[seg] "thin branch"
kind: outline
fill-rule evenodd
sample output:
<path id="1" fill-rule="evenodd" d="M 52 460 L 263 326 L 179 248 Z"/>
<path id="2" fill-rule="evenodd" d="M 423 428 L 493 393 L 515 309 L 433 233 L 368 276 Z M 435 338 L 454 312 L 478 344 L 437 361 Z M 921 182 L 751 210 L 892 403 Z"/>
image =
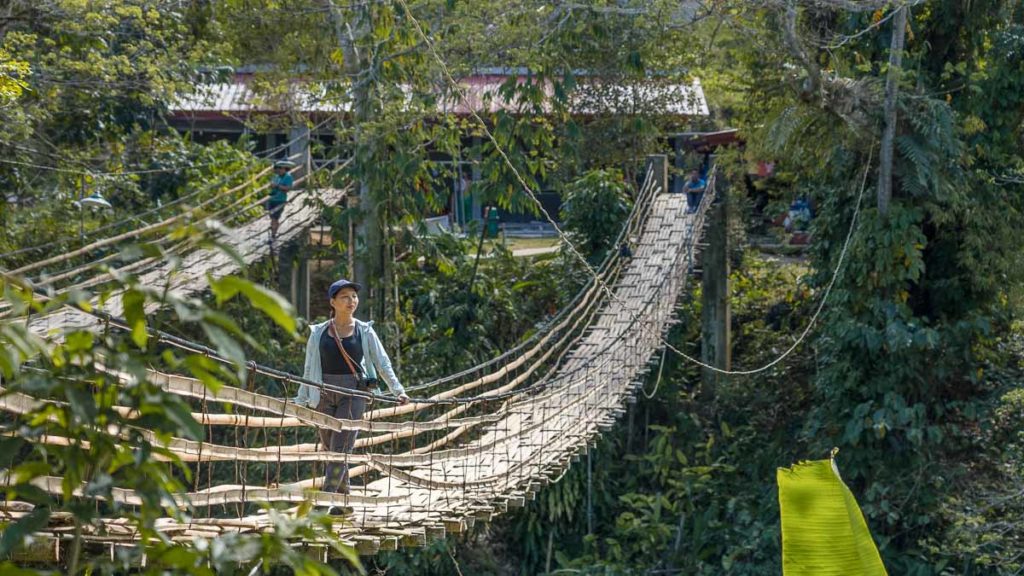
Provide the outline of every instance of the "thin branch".
<path id="1" fill-rule="evenodd" d="M 800 4 L 804 6 L 853 12 L 875 11 L 886 8 L 892 5 L 892 0 L 803 0 Z M 790 7 L 791 3 L 787 0 L 758 0 L 750 3 L 751 5 L 778 9 Z M 926 0 L 909 0 L 900 7 L 915 6 L 924 2 Z"/>
<path id="2" fill-rule="evenodd" d="M 789 3 L 785 10 L 784 40 L 791 53 L 802 63 L 808 74 L 808 83 L 800 90 L 802 98 L 807 100 L 820 97 L 821 77 L 820 67 L 814 58 L 810 57 L 801 43 L 797 30 L 797 11 L 795 3 Z"/>
<path id="3" fill-rule="evenodd" d="M 840 40 L 827 45 L 821 44 L 818 46 L 830 50 L 835 50 L 875 29 L 879 27 L 895 16 L 899 9 L 896 9 L 889 14 L 854 34 L 848 35 L 842 35 Z"/>

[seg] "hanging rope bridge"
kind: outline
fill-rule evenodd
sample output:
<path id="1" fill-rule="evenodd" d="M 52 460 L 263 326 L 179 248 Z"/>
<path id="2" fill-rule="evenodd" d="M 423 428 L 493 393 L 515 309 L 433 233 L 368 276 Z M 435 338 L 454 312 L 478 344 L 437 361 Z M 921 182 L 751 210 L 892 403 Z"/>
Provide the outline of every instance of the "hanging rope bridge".
<path id="1" fill-rule="evenodd" d="M 194 294 L 208 288 L 210 278 L 216 279 L 239 271 L 242 265 L 258 261 L 272 254 L 277 246 L 284 245 L 298 237 L 320 214 L 323 207 L 339 203 L 345 195 L 345 188 L 317 188 L 295 191 L 285 206 L 276 240 L 270 243 L 266 219 L 250 216 L 254 210 L 262 216 L 260 200 L 269 188 L 267 175 L 271 168 L 264 168 L 241 184 L 197 204 L 183 213 L 131 231 L 91 243 L 77 250 L 12 270 L 8 274 L 24 274 L 44 270 L 33 282 L 38 287 L 52 286 L 56 294 L 95 288 L 126 274 L 136 275 L 138 284 L 183 295 Z M 65 307 L 30 320 L 29 327 L 40 334 L 58 334 L 70 330 L 96 327 L 99 323 L 97 317 L 72 307 Z M 160 249 L 158 254 L 139 258 L 107 271 L 101 270 L 101 265 L 111 265 L 124 255 L 121 250 L 114 249 L 104 256 L 57 271 L 52 268 L 67 263 L 78 256 L 130 241 L 147 242 Z M 177 238 L 173 226 L 186 224 L 196 227 L 208 223 L 219 227 L 216 236 L 218 243 L 232 247 L 235 255 L 217 247 L 200 247 L 194 238 Z M 122 294 L 116 293 L 106 298 L 102 308 L 113 316 L 123 316 Z M 240 191 L 244 193 L 225 204 L 222 199 Z M 344 163 L 325 172 L 331 176 L 345 167 Z M 224 226 L 248 216 L 248 220 L 236 227 Z M 9 302 L 0 307 L 0 313 L 5 314 L 12 310 Z M 148 303 L 146 313 L 155 312 L 159 304 Z M 296 179 L 296 186 L 311 178 L 306 175 Z M 223 206 L 209 206 L 219 201 Z M 264 184 L 252 186 L 262 180 Z"/>
<path id="2" fill-rule="evenodd" d="M 251 363 L 250 371 L 278 380 L 284 398 L 258 393 L 256 387 L 212 389 L 187 376 L 150 370 L 146 378 L 191 402 L 194 418 L 208 430 L 207 441 L 148 436 L 193 468 L 194 491 L 175 495 L 177 505 L 190 508 L 190 521 L 162 518 L 156 528 L 172 539 L 190 540 L 235 532 L 257 532 L 273 528 L 273 517 L 262 505 L 269 502 L 305 502 L 320 506 L 347 506 L 354 511 L 335 531 L 364 555 L 424 542 L 471 528 L 476 523 L 532 499 L 541 487 L 561 478 L 580 454 L 624 413 L 673 319 L 673 310 L 695 258 L 705 212 L 714 195 L 714 175 L 697 214 L 685 215 L 685 194 L 664 194 L 650 170 L 618 242 L 636 238 L 631 258 L 614 251 L 564 310 L 520 345 L 474 368 L 407 389 L 410 394 L 433 393 L 402 406 L 380 406 L 367 412 L 363 420 L 338 419 L 289 402 L 302 378 Z M 169 268 L 163 257 L 143 265 L 142 282 L 195 294 L 207 287 L 207 277 L 237 271 L 238 263 L 215 250 L 181 248 L 184 266 Z M 338 202 L 344 190 L 328 189 L 308 192 L 320 202 L 290 203 L 282 220 L 281 240 L 291 239 L 315 219 L 322 203 Z M 235 247 L 245 263 L 267 256 L 265 224 L 257 220 L 227 231 L 222 239 Z M 99 326 L 102 316 L 68 308 L 32 320 L 31 328 L 46 333 Z M 84 539 L 112 547 L 135 542 L 141 535 L 124 519 L 106 518 L 101 527 L 85 526 Z M 354 480 L 350 494 L 320 492 L 325 464 L 345 461 Z M 317 442 L 317 429 L 360 431 L 353 454 L 328 452 Z M 8 391 L 0 396 L 0 410 L 23 415 L 47 400 Z M 109 498 L 127 506 L 138 505 L 143 499 L 131 490 L 114 488 Z M 49 527 L 57 551 L 69 518 L 54 514 Z M 61 495 L 63 477 L 42 477 L 32 482 L 42 490 Z M 168 336 L 159 341 L 217 358 L 215 353 L 196 344 Z M 19 518 L 32 508 L 22 502 L 5 502 L 0 517 Z M 115 324 L 121 305 L 116 295 L 104 304 Z M 129 386 L 136 376 L 111 371 L 109 375 Z M 73 440 L 47 435 L 45 442 L 64 446 Z M 63 289 L 103 282 L 95 277 Z M 0 474 L 0 486 L 13 480 Z"/>

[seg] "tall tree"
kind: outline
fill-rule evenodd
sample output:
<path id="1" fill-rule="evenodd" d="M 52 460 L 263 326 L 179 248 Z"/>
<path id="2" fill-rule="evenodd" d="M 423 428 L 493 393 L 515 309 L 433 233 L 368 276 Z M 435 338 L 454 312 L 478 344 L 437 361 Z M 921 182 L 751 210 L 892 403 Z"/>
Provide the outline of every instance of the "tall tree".
<path id="1" fill-rule="evenodd" d="M 892 36 L 885 92 L 884 115 L 884 128 L 882 133 L 880 155 L 880 163 L 877 188 L 878 210 L 884 216 L 888 214 L 888 209 L 892 194 L 892 173 L 893 157 L 897 124 L 897 103 L 902 62 L 908 7 L 903 6 L 896 9 L 896 13 L 892 25 Z"/>

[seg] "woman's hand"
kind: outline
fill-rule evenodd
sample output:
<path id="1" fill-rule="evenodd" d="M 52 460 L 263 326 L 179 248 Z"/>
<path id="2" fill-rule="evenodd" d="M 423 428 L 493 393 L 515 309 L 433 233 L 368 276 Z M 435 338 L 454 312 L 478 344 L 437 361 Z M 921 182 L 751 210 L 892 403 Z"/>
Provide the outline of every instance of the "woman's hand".
<path id="1" fill-rule="evenodd" d="M 407 404 L 410 400 L 409 396 L 403 393 L 403 394 L 398 395 L 398 399 L 399 405 L 403 405 Z"/>

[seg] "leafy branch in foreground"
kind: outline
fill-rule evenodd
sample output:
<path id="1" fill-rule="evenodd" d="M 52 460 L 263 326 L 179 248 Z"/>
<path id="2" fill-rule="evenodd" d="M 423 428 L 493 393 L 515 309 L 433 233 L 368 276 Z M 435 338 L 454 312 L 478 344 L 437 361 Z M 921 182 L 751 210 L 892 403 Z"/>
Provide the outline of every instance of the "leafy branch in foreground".
<path id="1" fill-rule="evenodd" d="M 168 446 L 173 439 L 204 441 L 204 428 L 193 418 L 190 404 L 147 378 L 147 369 L 155 366 L 170 368 L 203 381 L 212 391 L 223 385 L 238 385 L 246 376 L 242 343 L 246 338 L 234 321 L 198 299 L 184 298 L 156 288 L 142 286 L 132 277 L 119 277 L 99 295 L 99 303 L 119 294 L 130 330 L 122 331 L 102 322 L 64 333 L 62 339 L 43 339 L 23 322 L 13 321 L 0 325 L 0 370 L 4 379 L 0 393 L 0 477 L 7 504 L 0 531 L 0 559 L 24 558 L 25 548 L 55 529 L 60 535 L 67 573 L 109 573 L 141 566 L 142 573 L 226 574 L 284 566 L 299 574 L 336 574 L 335 570 L 295 543 L 305 542 L 344 560 L 343 570 L 362 570 L 354 550 L 340 541 L 329 518 L 311 511 L 308 504 L 289 510 L 267 507 L 268 529 L 247 533 L 195 534 L 193 538 L 173 538 L 186 533 L 190 522 L 197 513 L 185 495 L 201 485 L 191 469 Z M 153 306 L 170 308 L 173 322 L 196 327 L 214 338 L 218 351 L 238 362 L 235 366 L 219 365 L 204 356 L 163 347 L 151 336 Z M 219 304 L 239 295 L 295 337 L 294 313 L 282 299 L 241 277 L 225 277 L 216 283 Z M 87 293 L 73 292 L 50 300 L 35 294 L 17 279 L 5 278 L 2 283 L 5 299 L 21 311 L 48 314 L 68 304 L 89 311 L 96 301 Z"/>

